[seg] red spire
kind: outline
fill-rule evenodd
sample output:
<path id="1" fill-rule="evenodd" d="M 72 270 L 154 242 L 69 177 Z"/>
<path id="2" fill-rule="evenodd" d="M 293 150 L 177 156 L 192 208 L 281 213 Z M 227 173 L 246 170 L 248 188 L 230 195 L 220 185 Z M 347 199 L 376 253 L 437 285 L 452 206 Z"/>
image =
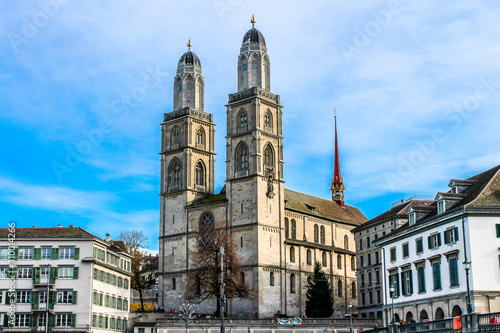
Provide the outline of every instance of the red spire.
<path id="1" fill-rule="evenodd" d="M 334 173 L 332 179 L 332 184 L 330 189 L 332 192 L 332 200 L 336 202 L 344 208 L 344 193 L 345 188 L 343 184 L 343 179 L 341 175 L 339 156 L 338 143 L 337 133 L 336 114 L 336 109 L 334 109 L 335 115 L 334 120 L 335 118 L 335 145 L 334 168 Z"/>

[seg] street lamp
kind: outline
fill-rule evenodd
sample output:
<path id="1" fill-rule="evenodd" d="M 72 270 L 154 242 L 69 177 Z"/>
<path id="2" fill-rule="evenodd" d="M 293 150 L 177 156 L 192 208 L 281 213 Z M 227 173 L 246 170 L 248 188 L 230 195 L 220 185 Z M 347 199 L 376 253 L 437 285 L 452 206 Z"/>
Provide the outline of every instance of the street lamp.
<path id="1" fill-rule="evenodd" d="M 390 293 L 392 302 L 392 324 L 395 324 L 394 311 L 394 296 L 395 288 L 394 283 L 391 283 L 390 287 L 389 288 Z"/>
<path id="2" fill-rule="evenodd" d="M 471 314 L 472 312 L 472 308 L 470 291 L 469 280 L 469 271 L 471 267 L 471 261 L 466 258 L 467 259 L 463 262 L 464 268 L 466 271 L 466 275 L 467 295 L 467 314 Z"/>
<path id="3" fill-rule="evenodd" d="M 348 305 L 349 309 L 350 317 L 350 333 L 353 333 L 352 320 L 352 301 L 349 301 Z"/>

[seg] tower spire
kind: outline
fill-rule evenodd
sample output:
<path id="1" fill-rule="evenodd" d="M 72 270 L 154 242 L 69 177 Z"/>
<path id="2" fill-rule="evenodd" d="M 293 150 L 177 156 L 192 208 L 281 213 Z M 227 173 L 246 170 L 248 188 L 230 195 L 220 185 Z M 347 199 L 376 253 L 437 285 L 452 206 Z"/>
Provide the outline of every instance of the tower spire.
<path id="1" fill-rule="evenodd" d="M 338 144 L 337 130 L 336 113 L 336 109 L 334 109 L 335 134 L 335 141 L 334 164 L 334 170 L 332 180 L 332 184 L 330 188 L 332 192 L 332 200 L 336 202 L 343 207 L 345 206 L 344 201 L 344 192 L 345 188 L 343 184 L 343 179 L 341 175 Z"/>

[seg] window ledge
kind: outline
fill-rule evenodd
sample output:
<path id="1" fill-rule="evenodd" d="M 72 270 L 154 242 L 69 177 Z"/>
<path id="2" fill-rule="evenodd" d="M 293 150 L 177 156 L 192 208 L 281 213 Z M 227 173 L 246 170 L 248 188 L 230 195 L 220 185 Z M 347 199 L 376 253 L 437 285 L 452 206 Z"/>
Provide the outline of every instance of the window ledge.
<path id="1" fill-rule="evenodd" d="M 436 288 L 438 289 L 433 289 L 434 292 L 437 292 L 442 291 L 442 288 Z"/>
<path id="2" fill-rule="evenodd" d="M 426 291 L 422 291 L 417 293 L 420 295 L 425 294 L 426 294 Z"/>

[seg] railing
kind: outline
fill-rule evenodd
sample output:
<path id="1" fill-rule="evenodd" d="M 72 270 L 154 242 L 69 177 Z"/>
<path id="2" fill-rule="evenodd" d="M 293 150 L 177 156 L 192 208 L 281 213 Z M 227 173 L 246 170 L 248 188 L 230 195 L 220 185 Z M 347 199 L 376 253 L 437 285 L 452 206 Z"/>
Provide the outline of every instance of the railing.
<path id="1" fill-rule="evenodd" d="M 239 171 L 235 173 L 235 177 L 237 178 L 241 177 L 248 176 L 249 172 L 248 174 L 248 170 L 241 170 L 243 171 Z"/>
<path id="2" fill-rule="evenodd" d="M 169 187 L 169 192 L 172 192 L 181 190 L 181 185 L 174 185 Z"/>
<path id="3" fill-rule="evenodd" d="M 495 313 L 483 314 L 478 315 L 478 320 L 479 332 L 499 332 L 500 330 L 500 312 Z"/>
<path id="4" fill-rule="evenodd" d="M 363 333 L 376 333 L 374 332 L 383 333 L 388 333 L 390 332 L 388 327 L 382 327 L 380 328 L 376 328 L 369 330 L 363 330 Z"/>
<path id="5" fill-rule="evenodd" d="M 452 318 L 448 319 L 445 319 L 420 323 L 409 324 L 399 325 L 397 330 L 402 333 L 407 332 L 456 332 L 453 328 L 453 319 Z"/>

